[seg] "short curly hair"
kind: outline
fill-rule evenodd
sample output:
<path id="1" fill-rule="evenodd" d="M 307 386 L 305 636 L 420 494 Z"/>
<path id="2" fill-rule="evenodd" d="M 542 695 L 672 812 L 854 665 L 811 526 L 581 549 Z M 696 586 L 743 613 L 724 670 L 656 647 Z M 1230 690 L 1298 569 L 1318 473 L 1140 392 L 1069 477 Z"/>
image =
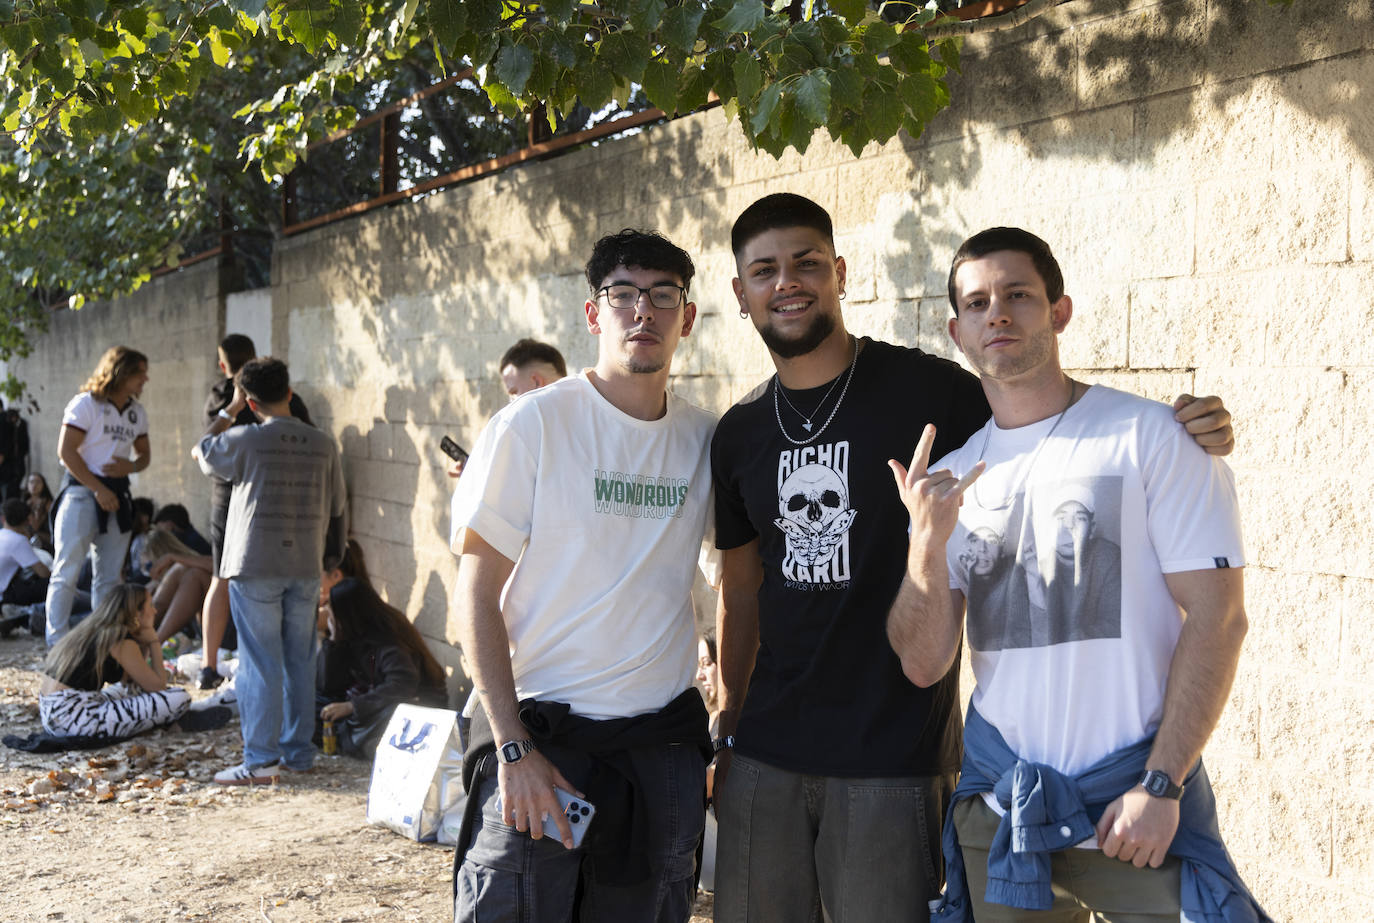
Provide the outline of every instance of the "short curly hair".
<path id="1" fill-rule="evenodd" d="M 590 291 L 594 294 L 602 285 L 605 278 L 618 266 L 669 272 L 679 277 L 684 289 L 688 289 L 695 272 L 694 264 L 688 253 L 657 232 L 626 228 L 616 234 L 606 236 L 597 241 L 585 268 Z"/>

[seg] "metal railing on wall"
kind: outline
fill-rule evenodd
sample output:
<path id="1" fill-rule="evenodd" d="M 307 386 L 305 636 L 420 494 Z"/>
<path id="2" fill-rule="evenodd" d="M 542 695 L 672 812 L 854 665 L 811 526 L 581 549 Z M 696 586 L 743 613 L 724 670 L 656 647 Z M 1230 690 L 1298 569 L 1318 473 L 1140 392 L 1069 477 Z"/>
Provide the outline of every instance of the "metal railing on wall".
<path id="1" fill-rule="evenodd" d="M 558 117 L 553 131 L 541 106 L 519 121 L 503 118 L 491 108 L 468 68 L 365 117 L 351 128 L 310 145 L 307 158 L 285 179 L 282 192 L 282 232 L 284 237 L 392 204 L 645 126 L 669 117 L 639 97 L 625 107 L 609 107 L 598 114 L 582 108 L 569 119 Z"/>
<path id="2" fill-rule="evenodd" d="M 584 109 L 570 122 L 559 117 L 556 130 L 550 130 L 543 107 L 536 107 L 525 119 L 509 120 L 496 113 L 474 80 L 470 67 L 363 117 L 350 128 L 311 144 L 303 161 L 284 179 L 280 197 L 282 236 L 289 236 L 525 163 L 560 153 L 670 118 L 666 113 L 643 102 L 594 114 Z M 946 11 L 946 15 L 965 22 L 999 16 L 1026 6 L 1031 0 L 980 0 Z M 218 245 L 186 257 L 176 266 L 159 269 L 155 276 L 220 255 L 234 255 L 231 222 L 222 213 Z M 720 104 L 713 96 L 706 109 Z M 507 149 L 495 151 L 505 140 Z"/>

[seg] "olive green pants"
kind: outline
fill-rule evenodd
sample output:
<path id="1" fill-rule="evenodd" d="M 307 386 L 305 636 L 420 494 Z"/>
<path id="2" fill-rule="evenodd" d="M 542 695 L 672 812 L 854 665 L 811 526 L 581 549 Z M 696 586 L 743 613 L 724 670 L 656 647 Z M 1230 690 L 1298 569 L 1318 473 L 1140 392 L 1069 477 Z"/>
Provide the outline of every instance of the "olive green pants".
<path id="1" fill-rule="evenodd" d="M 988 852 L 1000 819 L 979 795 L 960 801 L 954 808 L 954 821 L 964 859 L 969 894 L 977 923 L 1006 923 L 1012 921 L 1031 923 L 1086 923 L 1094 919 L 1108 923 L 1177 923 L 1180 917 L 1180 861 L 1170 855 L 1160 868 L 1141 868 L 1104 855 L 1099 849 L 1070 848 L 1051 853 L 1051 873 L 1054 902 L 1049 910 L 1032 911 L 985 902 Z"/>

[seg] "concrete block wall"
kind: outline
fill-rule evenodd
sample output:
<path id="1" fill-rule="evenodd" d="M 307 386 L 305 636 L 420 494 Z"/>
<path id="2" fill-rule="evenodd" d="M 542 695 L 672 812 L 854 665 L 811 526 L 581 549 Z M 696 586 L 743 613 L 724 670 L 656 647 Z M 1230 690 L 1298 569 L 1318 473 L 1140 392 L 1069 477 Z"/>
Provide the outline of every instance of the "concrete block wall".
<path id="1" fill-rule="evenodd" d="M 158 505 L 176 502 L 185 505 L 198 530 L 209 532 L 209 486 L 188 452 L 204 429 L 203 407 L 209 389 L 219 377 L 215 350 L 222 335 L 223 302 L 220 266 L 207 260 L 179 272 L 155 278 L 130 297 L 113 302 L 92 302 L 78 311 L 61 310 L 51 315 L 49 328 L 28 358 L 11 363 L 16 376 L 27 383 L 28 399 L 20 406 L 29 424 L 31 445 L 30 469 L 44 475 L 55 492 L 63 472 L 56 455 L 63 408 L 87 381 L 105 350 L 114 345 L 127 345 L 148 355 L 150 377 L 140 398 L 149 416 L 150 468 L 133 476 L 133 495 L 152 497 Z"/>
<path id="2" fill-rule="evenodd" d="M 1374 809 L 1374 605 L 1374 496 L 1358 471 L 1373 449 L 1368 422 L 1374 375 L 1361 335 L 1374 324 L 1374 118 L 1374 14 L 1367 3 L 1308 0 L 1285 11 L 1254 0 L 1074 0 L 1019 29 L 968 40 L 951 105 L 920 138 L 870 146 L 859 159 L 819 134 L 806 154 L 773 159 L 750 151 L 717 109 L 279 242 L 274 256 L 271 319 L 273 351 L 286 359 L 317 420 L 341 441 L 355 529 L 385 596 L 412 616 L 448 665 L 457 665 L 446 603 L 456 571 L 447 547 L 449 483 L 437 443 L 445 432 L 470 447 L 485 420 L 505 402 L 494 364 L 509 343 L 524 335 L 556 342 L 575 368 L 593 362 L 596 342 L 584 329 L 582 264 L 595 238 L 628 225 L 659 228 L 696 257 L 697 327 L 677 352 L 674 388 L 717 412 L 771 374 L 771 362 L 733 302 L 728 232 L 735 215 L 760 195 L 783 190 L 807 194 L 831 210 L 851 275 L 845 316 L 851 329 L 953 356 L 946 334 L 945 274 L 952 251 L 965 236 L 991 224 L 1021 224 L 1046 238 L 1059 253 L 1077 310 L 1062 345 L 1076 376 L 1168 400 L 1182 391 L 1223 394 L 1237 419 L 1236 470 L 1244 506 L 1251 631 L 1229 708 L 1206 753 L 1229 842 L 1246 877 L 1277 919 L 1362 920 L 1374 895 L 1369 827 Z M 163 384 L 198 367 L 200 343 L 180 354 L 141 313 L 168 311 L 166 293 L 191 281 L 158 281 L 123 311 L 157 346 L 149 395 L 156 430 L 176 414 Z M 54 414 L 94 360 L 61 360 L 86 333 L 76 323 L 53 334 L 19 373 L 63 397 L 45 400 Z M 215 298 L 197 300 L 212 325 Z M 72 320 L 96 325 L 90 308 Z"/>

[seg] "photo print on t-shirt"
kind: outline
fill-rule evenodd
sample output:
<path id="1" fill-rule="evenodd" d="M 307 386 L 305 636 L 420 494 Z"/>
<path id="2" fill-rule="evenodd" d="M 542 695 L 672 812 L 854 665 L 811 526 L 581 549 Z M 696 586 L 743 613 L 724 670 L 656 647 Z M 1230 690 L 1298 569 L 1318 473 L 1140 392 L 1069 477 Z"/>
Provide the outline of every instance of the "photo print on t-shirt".
<path id="1" fill-rule="evenodd" d="M 850 446 L 848 441 L 786 449 L 778 455 L 778 494 L 779 516 L 773 522 L 784 534 L 787 549 L 782 568 L 785 585 L 790 589 L 813 590 L 843 589 L 848 586 L 850 575 L 849 531 L 858 513 L 850 507 L 849 468 Z"/>
<path id="2" fill-rule="evenodd" d="M 968 530 L 953 551 L 966 587 L 968 640 L 973 649 L 985 652 L 1040 647 L 1077 641 L 1121 638 L 1121 503 L 1123 482 L 1121 476 L 1103 476 L 1037 484 L 1028 492 L 1019 493 L 1001 510 L 984 510 L 970 503 L 963 518 Z"/>

